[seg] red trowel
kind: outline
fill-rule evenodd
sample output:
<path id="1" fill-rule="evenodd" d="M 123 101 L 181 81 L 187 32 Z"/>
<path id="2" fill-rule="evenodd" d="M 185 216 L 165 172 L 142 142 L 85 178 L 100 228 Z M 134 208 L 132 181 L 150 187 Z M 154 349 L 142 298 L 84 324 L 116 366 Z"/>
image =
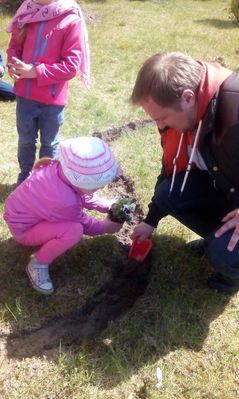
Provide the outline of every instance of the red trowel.
<path id="1" fill-rule="evenodd" d="M 134 239 L 131 246 L 128 257 L 131 258 L 135 259 L 137 261 L 144 261 L 145 257 L 146 258 L 152 247 L 152 242 L 150 239 L 146 239 L 140 242 L 136 239 Z"/>

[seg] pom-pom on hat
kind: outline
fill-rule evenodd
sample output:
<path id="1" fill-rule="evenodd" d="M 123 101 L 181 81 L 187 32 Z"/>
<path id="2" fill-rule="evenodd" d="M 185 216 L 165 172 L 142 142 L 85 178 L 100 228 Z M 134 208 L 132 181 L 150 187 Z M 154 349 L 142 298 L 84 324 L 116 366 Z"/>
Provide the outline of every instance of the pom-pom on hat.
<path id="1" fill-rule="evenodd" d="M 63 173 L 67 179 L 73 186 L 84 189 L 96 189 L 104 187 L 112 181 L 118 174 L 120 169 L 111 150 L 106 142 L 96 137 L 78 137 L 80 138 L 69 139 L 61 142 L 59 146 L 59 154 L 58 158 L 62 167 Z"/>

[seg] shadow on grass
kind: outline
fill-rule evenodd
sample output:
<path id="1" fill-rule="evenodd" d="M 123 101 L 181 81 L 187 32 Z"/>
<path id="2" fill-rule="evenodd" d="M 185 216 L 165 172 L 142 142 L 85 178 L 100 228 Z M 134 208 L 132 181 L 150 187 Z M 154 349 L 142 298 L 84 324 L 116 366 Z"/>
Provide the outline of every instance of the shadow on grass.
<path id="1" fill-rule="evenodd" d="M 66 313 L 80 306 L 84 301 L 86 296 L 90 295 L 105 280 L 110 272 L 110 260 L 117 245 L 116 237 L 108 236 L 86 239 L 84 239 L 76 246 L 57 259 L 51 266 L 50 271 L 55 287 L 55 294 L 48 296 L 39 294 L 32 288 L 26 273 L 25 269 L 29 259 L 30 255 L 34 252 L 34 248 L 21 246 L 11 238 L 0 242 L 0 251 L 1 255 L 0 268 L 0 306 L 2 306 L 3 321 L 10 322 L 12 331 L 14 332 L 37 327 L 47 320 Z M 108 258 L 108 262 L 104 260 Z"/>
<path id="2" fill-rule="evenodd" d="M 227 29 L 238 28 L 238 26 L 239 26 L 237 22 L 233 20 L 223 20 L 208 18 L 204 18 L 206 19 L 196 20 L 194 22 L 204 25 L 209 25 L 219 29 Z"/>
<path id="3" fill-rule="evenodd" d="M 217 319 L 224 310 L 230 299 L 230 295 L 223 295 L 207 288 L 206 281 L 211 271 L 205 257 L 200 259 L 193 256 L 186 247 L 184 241 L 174 237 L 160 236 L 154 242 L 154 250 L 152 256 L 152 267 L 151 280 L 146 293 L 131 311 L 123 318 L 111 324 L 110 328 L 103 334 L 101 342 L 87 344 L 87 352 L 90 359 L 97 350 L 97 358 L 94 366 L 88 365 L 89 372 L 99 375 L 99 380 L 94 383 L 99 384 L 104 374 L 104 381 L 108 381 L 108 390 L 120 383 L 123 379 L 127 379 L 145 365 L 153 364 L 166 355 L 180 348 L 184 348 L 194 351 L 199 351 L 208 335 L 209 327 L 213 320 Z M 103 339 L 111 343 L 106 348 Z"/>
<path id="4" fill-rule="evenodd" d="M 121 279 L 123 274 L 115 274 L 116 260 L 118 255 L 118 262 L 127 261 L 116 240 L 109 235 L 84 241 L 66 254 L 53 267 L 53 277 L 57 286 L 56 294 L 49 297 L 40 296 L 31 289 L 24 270 L 30 251 L 23 249 L 11 240 L 2 243 L 0 248 L 5 264 L 0 270 L 1 286 L 0 304 L 6 309 L 5 318 L 11 325 L 12 330 L 16 333 L 7 337 L 6 347 L 8 357 L 19 359 L 43 355 L 52 360 L 52 344 L 58 347 L 62 337 L 62 344 L 68 344 L 67 339 L 74 337 L 74 343 L 70 342 L 71 353 L 75 353 L 72 367 L 76 367 L 78 359 L 83 352 L 86 360 L 84 366 L 94 377 L 94 384 L 99 384 L 103 377 L 109 381 L 109 388 L 118 384 L 121 380 L 130 376 L 135 369 L 155 361 L 170 352 L 183 347 L 192 350 L 200 350 L 207 336 L 210 323 L 222 313 L 231 296 L 219 294 L 207 288 L 206 281 L 210 271 L 206 259 L 193 257 L 181 239 L 165 236 L 155 237 L 153 251 L 148 259 L 151 264 L 138 263 L 134 274 L 129 274 L 130 284 Z M 85 327 L 95 327 L 95 319 L 100 327 L 96 334 L 90 330 L 89 339 L 82 339 Z M 131 303 L 126 303 L 127 298 L 132 298 L 130 292 L 136 294 Z M 142 295 L 147 285 L 147 291 L 135 305 L 137 296 Z M 148 285 L 148 278 L 150 267 L 152 267 L 151 278 Z M 66 372 L 71 370 L 71 366 L 66 362 Z M 83 296 L 78 294 L 78 287 L 84 292 Z M 104 338 L 111 343 L 105 346 Z M 123 306 L 120 312 L 118 303 Z M 62 346 L 66 352 L 68 346 Z M 26 329 L 26 334 L 19 334 Z M 118 281 L 112 291 L 112 286 Z M 105 320 L 102 324 L 100 317 Z M 100 331 L 107 327 L 103 333 Z"/>
<path id="5" fill-rule="evenodd" d="M 6 184 L 1 184 L 0 182 L 0 202 L 3 203 L 6 199 L 9 194 L 15 189 L 16 185 L 17 184 L 10 184 L 12 185 Z"/>

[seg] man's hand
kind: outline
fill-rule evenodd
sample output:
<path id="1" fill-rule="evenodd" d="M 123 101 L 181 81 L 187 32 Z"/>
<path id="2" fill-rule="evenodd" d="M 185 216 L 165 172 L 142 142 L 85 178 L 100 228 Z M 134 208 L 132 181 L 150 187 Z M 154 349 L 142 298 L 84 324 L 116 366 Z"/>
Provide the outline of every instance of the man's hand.
<path id="1" fill-rule="evenodd" d="M 155 228 L 149 225 L 144 222 L 140 222 L 134 229 L 134 230 L 131 236 L 132 239 L 136 239 L 137 237 L 138 242 L 141 242 L 151 236 Z"/>
<path id="2" fill-rule="evenodd" d="M 228 213 L 222 220 L 223 224 L 221 228 L 216 231 L 215 236 L 216 238 L 220 237 L 229 230 L 234 229 L 234 231 L 232 235 L 228 245 L 227 248 L 229 251 L 233 251 L 235 247 L 239 240 L 239 208 L 236 209 Z"/>
<path id="3" fill-rule="evenodd" d="M 37 77 L 36 71 L 34 65 L 32 64 L 27 64 L 23 62 L 19 59 L 15 57 L 12 57 L 12 63 L 8 64 L 9 69 L 9 73 L 11 77 L 15 80 L 24 79 L 32 79 Z"/>

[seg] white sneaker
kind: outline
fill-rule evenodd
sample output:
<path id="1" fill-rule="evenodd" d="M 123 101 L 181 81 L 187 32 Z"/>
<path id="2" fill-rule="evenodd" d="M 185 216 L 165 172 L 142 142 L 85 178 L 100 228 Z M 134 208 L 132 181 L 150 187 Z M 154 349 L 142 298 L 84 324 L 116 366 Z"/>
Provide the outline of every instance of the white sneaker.
<path id="1" fill-rule="evenodd" d="M 54 288 L 51 280 L 49 274 L 49 266 L 44 264 L 39 263 L 34 257 L 33 257 L 28 264 L 26 268 L 26 271 L 33 287 L 39 292 L 46 294 L 50 294 L 54 292 Z"/>

